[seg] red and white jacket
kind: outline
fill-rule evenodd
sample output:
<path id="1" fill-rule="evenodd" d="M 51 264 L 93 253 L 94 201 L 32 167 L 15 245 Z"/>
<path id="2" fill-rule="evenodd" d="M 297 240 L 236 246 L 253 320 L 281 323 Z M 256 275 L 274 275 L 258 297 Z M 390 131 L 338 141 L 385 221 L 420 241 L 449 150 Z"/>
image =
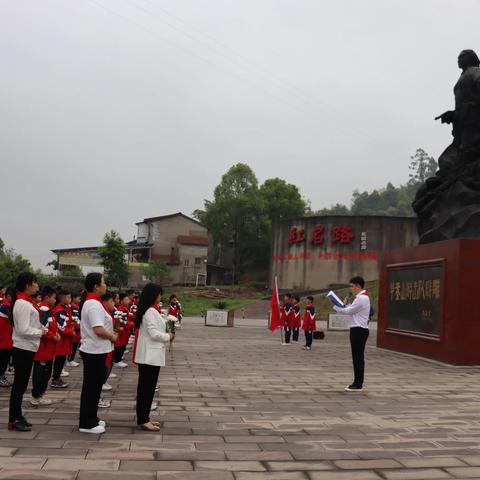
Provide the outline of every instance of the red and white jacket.
<path id="1" fill-rule="evenodd" d="M 312 332 L 316 330 L 316 314 L 315 309 L 313 305 L 309 305 L 306 309 L 304 316 L 303 323 L 302 327 L 304 331 L 307 331 Z"/>
<path id="2" fill-rule="evenodd" d="M 34 360 L 39 361 L 50 361 L 55 358 L 56 346 L 55 337 L 57 333 L 57 323 L 53 311 L 49 306 L 42 303 L 39 310 L 40 321 L 44 327 L 48 327 L 48 332 L 41 338 L 39 348 L 34 357 Z"/>
<path id="3" fill-rule="evenodd" d="M 72 345 L 75 337 L 75 333 L 73 325 L 73 320 L 71 312 L 69 308 L 58 303 L 54 310 L 54 313 L 57 325 L 58 331 L 61 337 L 60 341 L 56 345 L 56 351 L 55 355 L 59 357 L 71 355 Z"/>
<path id="4" fill-rule="evenodd" d="M 292 309 L 293 311 L 293 318 L 292 327 L 295 328 L 300 328 L 302 323 L 300 306 L 299 304 L 295 304 Z"/>
<path id="5" fill-rule="evenodd" d="M 12 338 L 13 328 L 9 317 L 11 305 L 9 301 L 5 299 L 0 306 L 0 349 L 11 350 L 13 347 L 13 343 Z"/>

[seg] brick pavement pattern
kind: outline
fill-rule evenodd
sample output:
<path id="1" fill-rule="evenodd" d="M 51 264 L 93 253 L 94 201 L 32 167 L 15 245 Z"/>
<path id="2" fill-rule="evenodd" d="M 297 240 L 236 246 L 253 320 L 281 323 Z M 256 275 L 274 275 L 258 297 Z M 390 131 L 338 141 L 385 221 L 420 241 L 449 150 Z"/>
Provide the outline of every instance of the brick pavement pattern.
<path id="1" fill-rule="evenodd" d="M 279 345 L 279 335 L 257 327 L 218 328 L 189 323 L 187 319 L 177 338 L 167 366 L 160 373 L 159 407 L 151 418 L 161 422 L 162 430 L 155 434 L 136 429 L 134 411 L 137 374 L 135 366 L 114 370 L 118 377 L 110 381 L 114 388 L 103 396 L 113 399 L 111 408 L 100 410 L 100 415 L 107 423 L 107 433 L 101 436 L 78 433 L 77 424 L 82 367 L 70 368 L 69 389 L 48 392 L 57 402 L 50 407 L 31 408 L 25 400 L 26 417 L 34 424 L 32 432 L 20 433 L 6 431 L 9 389 L 0 389 L 0 479 L 157 480 L 227 480 L 446 479 L 480 479 L 480 413 L 478 369 L 449 367 L 376 349 L 373 334 L 367 348 L 366 391 L 362 393 L 348 393 L 342 390 L 351 380 L 351 362 L 347 333 L 327 333 L 326 339 L 315 343 L 312 352 L 303 351 L 300 343 L 286 347 Z"/>

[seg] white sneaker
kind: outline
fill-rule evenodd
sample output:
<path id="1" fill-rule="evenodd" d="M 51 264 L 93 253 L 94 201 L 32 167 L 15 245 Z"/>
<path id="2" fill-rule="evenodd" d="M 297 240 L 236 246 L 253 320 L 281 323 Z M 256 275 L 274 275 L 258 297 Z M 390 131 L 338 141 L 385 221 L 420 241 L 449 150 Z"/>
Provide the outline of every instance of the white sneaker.
<path id="1" fill-rule="evenodd" d="M 109 391 L 113 389 L 113 387 L 109 384 L 107 382 L 102 385 L 102 391 Z"/>
<path id="2" fill-rule="evenodd" d="M 108 400 L 102 398 L 99 400 L 98 407 L 99 408 L 110 408 L 111 404 L 112 403 Z M 105 426 L 104 424 L 103 426 Z"/>
<path id="3" fill-rule="evenodd" d="M 102 420 L 99 420 L 99 426 L 106 427 L 106 422 Z"/>
<path id="4" fill-rule="evenodd" d="M 32 397 L 30 400 L 30 404 L 33 406 L 42 406 L 51 405 L 53 401 L 47 398 L 39 397 L 41 398 L 36 398 Z"/>
<path id="5" fill-rule="evenodd" d="M 112 372 L 111 374 L 110 372 L 109 378 L 117 378 L 117 374 L 116 374 Z"/>
<path id="6" fill-rule="evenodd" d="M 157 402 L 152 402 L 151 406 L 150 411 L 152 411 L 156 410 L 157 406 Z"/>
<path id="7" fill-rule="evenodd" d="M 128 367 L 128 364 L 122 361 L 114 364 L 116 368 L 117 367 L 120 368 L 124 368 Z"/>
<path id="8" fill-rule="evenodd" d="M 284 342 L 283 341 L 282 346 L 288 346 L 291 344 L 289 343 Z"/>
<path id="9" fill-rule="evenodd" d="M 99 424 L 95 427 L 89 429 L 83 428 L 79 428 L 79 431 L 83 433 L 100 434 L 102 434 L 106 432 L 105 427 Z"/>
<path id="10" fill-rule="evenodd" d="M 80 364 L 78 362 L 72 361 L 70 362 L 66 362 L 65 366 L 66 365 L 68 367 L 78 367 Z"/>
<path id="11" fill-rule="evenodd" d="M 67 377 L 71 374 L 69 372 L 63 369 L 60 375 L 62 377 Z"/>

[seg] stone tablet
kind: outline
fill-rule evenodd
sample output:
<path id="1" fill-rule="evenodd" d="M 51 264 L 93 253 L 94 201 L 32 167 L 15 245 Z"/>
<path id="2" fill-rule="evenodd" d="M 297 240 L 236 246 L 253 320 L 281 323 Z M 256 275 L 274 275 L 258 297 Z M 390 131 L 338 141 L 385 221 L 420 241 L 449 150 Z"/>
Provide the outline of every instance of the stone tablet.
<path id="1" fill-rule="evenodd" d="M 349 330 L 349 324 L 351 316 L 349 315 L 340 314 L 336 313 L 338 314 L 329 314 L 328 321 L 328 330 Z"/>
<path id="2" fill-rule="evenodd" d="M 423 263 L 414 262 L 410 264 L 387 266 L 388 275 L 387 326 L 387 331 L 392 331 L 440 337 L 441 331 L 441 310 L 443 267 L 443 262 Z"/>
<path id="3" fill-rule="evenodd" d="M 209 326 L 228 327 L 228 311 L 224 310 L 208 310 L 206 316 L 205 325 Z"/>

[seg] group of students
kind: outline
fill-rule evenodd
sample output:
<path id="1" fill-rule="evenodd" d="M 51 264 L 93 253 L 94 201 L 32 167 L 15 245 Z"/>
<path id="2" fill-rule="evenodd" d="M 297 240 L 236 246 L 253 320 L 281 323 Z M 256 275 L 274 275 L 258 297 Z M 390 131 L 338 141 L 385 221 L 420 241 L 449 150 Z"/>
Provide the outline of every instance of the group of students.
<path id="1" fill-rule="evenodd" d="M 160 311 L 162 289 L 154 284 L 147 284 L 139 298 L 133 291 L 122 293 L 108 293 L 103 275 L 99 273 L 88 274 L 85 280 L 85 289 L 83 293 L 72 293 L 63 288 L 44 287 L 39 296 L 36 276 L 28 271 L 19 275 L 14 288 L 0 289 L 0 334 L 0 386 L 11 388 L 8 429 L 29 432 L 32 426 L 24 417 L 22 411 L 22 401 L 31 375 L 32 379 L 32 396 L 30 402 L 33 406 L 49 405 L 53 402 L 46 394 L 50 380 L 50 388 L 67 388 L 68 384 L 61 377 L 69 374 L 64 369 L 65 365 L 72 367 L 78 366 L 75 357 L 78 350 L 83 361 L 83 380 L 79 423 L 80 431 L 91 433 L 104 433 L 106 423 L 99 420 L 97 414 L 98 407 L 110 406 L 101 400 L 101 391 L 113 389 L 107 382 L 112 373 L 113 364 L 122 369 L 128 366 L 123 358 L 132 333 L 136 332 L 138 341 L 141 336 L 143 316 L 151 309 L 158 313 L 154 318 L 155 325 L 149 325 L 147 337 L 155 336 L 157 350 L 147 360 L 154 363 L 153 376 L 150 368 L 140 367 L 145 358 L 145 345 L 138 350 L 139 342 L 135 342 L 134 362 L 139 364 L 139 382 L 137 393 L 137 423 L 145 429 L 154 431 L 158 427 L 150 422 L 149 416 L 157 383 L 159 367 L 165 364 L 164 353 L 159 355 L 158 343 L 162 346 L 174 339 L 174 334 L 167 334 L 165 316 Z M 181 319 L 180 306 L 175 295 L 171 295 L 168 314 L 170 318 Z M 4 374 L 12 362 L 14 379 L 11 384 Z M 140 344 L 149 343 L 144 334 Z M 156 374 L 153 389 L 151 383 Z"/>
<path id="2" fill-rule="evenodd" d="M 308 351 L 312 349 L 313 335 L 316 329 L 316 315 L 314 303 L 314 298 L 311 296 L 306 297 L 307 303 L 303 319 L 303 323 L 301 316 L 300 297 L 287 293 L 284 297 L 284 301 L 281 310 L 281 315 L 283 326 L 283 340 L 282 345 L 289 345 L 293 342 L 298 342 L 299 338 L 300 329 L 303 329 L 305 334 L 305 344 L 303 349 Z"/>

